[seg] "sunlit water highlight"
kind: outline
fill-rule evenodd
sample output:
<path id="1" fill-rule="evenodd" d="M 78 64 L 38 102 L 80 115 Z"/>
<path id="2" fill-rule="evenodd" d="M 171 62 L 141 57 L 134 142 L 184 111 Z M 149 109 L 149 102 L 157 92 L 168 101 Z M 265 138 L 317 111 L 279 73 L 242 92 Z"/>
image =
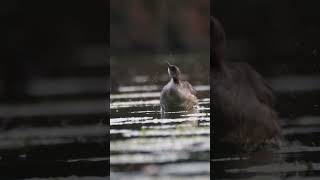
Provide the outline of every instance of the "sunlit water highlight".
<path id="1" fill-rule="evenodd" d="M 154 85 L 144 85 L 140 86 L 120 86 L 118 93 L 110 95 L 111 102 L 110 103 L 111 114 L 110 125 L 110 134 L 111 138 L 110 145 L 110 159 L 111 169 L 110 179 L 121 179 L 205 179 L 209 179 L 210 169 L 209 161 L 210 153 L 210 110 L 209 85 L 199 85 L 194 87 L 200 95 L 199 102 L 198 113 L 190 114 L 186 114 L 183 112 L 172 112 L 178 117 L 170 119 L 160 119 L 160 102 L 159 100 L 161 87 Z"/>

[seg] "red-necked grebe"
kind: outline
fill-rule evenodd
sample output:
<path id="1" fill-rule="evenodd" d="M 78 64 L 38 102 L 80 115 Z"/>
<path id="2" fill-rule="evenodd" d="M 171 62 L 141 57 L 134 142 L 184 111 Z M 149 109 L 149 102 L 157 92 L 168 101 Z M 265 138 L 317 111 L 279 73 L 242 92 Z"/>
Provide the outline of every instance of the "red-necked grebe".
<path id="1" fill-rule="evenodd" d="M 213 87 L 211 91 L 211 95 L 213 102 L 213 136 L 215 140 L 236 144 L 240 144 L 248 146 L 264 144 L 268 142 L 279 142 L 281 135 L 278 116 L 273 107 L 274 103 L 274 96 L 270 86 L 252 67 L 245 63 L 228 63 L 224 61 L 225 51 L 225 34 L 222 24 L 216 19 L 212 17 L 211 21 L 213 29 L 213 34 L 211 37 L 213 48 L 213 56 L 211 64 L 211 72 Z"/>
<path id="2" fill-rule="evenodd" d="M 179 68 L 178 67 L 167 62 L 168 69 L 168 73 L 171 79 L 170 80 L 163 88 L 161 92 L 160 98 L 161 114 L 163 118 L 166 112 L 183 111 L 189 111 L 194 109 L 197 104 L 198 101 L 196 96 L 196 92 L 190 83 L 186 81 L 181 80 L 181 72 Z"/>

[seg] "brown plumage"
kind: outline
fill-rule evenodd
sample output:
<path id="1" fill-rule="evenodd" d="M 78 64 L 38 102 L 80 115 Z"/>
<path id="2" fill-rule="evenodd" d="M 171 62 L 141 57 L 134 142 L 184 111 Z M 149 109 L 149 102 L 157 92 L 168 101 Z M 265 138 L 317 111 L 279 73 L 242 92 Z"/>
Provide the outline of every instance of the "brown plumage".
<path id="1" fill-rule="evenodd" d="M 220 22 L 216 19 L 212 17 L 211 22 L 213 26 L 213 37 L 212 41 L 213 49 L 213 57 L 211 67 L 213 88 L 212 92 L 214 113 L 213 116 L 214 120 L 213 124 L 214 130 L 214 139 L 220 141 L 243 145 L 247 147 L 255 147 L 262 144 L 277 142 L 281 136 L 281 132 L 278 120 L 279 119 L 277 114 L 273 108 L 275 99 L 270 85 L 247 63 L 228 63 L 224 61 L 225 45 L 225 35 L 224 30 Z"/>
<path id="2" fill-rule="evenodd" d="M 194 106 L 197 105 L 197 101 L 196 92 L 190 83 L 186 81 L 181 80 L 181 74 L 180 70 L 177 66 L 167 63 L 168 67 L 168 73 L 170 77 L 170 81 L 164 86 L 161 92 L 160 99 L 161 114 L 163 118 L 164 117 L 166 112 L 183 111 L 190 111 L 194 110 Z"/>

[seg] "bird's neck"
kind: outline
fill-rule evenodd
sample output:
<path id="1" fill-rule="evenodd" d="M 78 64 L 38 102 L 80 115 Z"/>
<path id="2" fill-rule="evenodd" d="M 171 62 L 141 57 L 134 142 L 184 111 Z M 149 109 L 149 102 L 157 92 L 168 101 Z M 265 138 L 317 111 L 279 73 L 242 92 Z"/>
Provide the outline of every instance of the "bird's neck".
<path id="1" fill-rule="evenodd" d="M 211 26 L 214 28 L 211 28 L 211 34 L 210 43 L 213 49 L 209 52 L 213 53 L 211 55 L 211 68 L 215 71 L 222 71 L 224 66 L 225 53 L 226 47 L 226 39 L 224 29 L 221 23 L 216 18 L 212 17 L 211 20 Z"/>
<path id="2" fill-rule="evenodd" d="M 224 56 L 222 52 L 218 53 L 217 53 L 212 56 L 213 59 L 211 61 L 211 66 L 214 71 L 221 71 L 223 69 L 224 65 Z"/>
<path id="3" fill-rule="evenodd" d="M 180 78 L 176 77 L 172 77 L 171 79 L 174 84 L 179 84 L 180 82 Z"/>

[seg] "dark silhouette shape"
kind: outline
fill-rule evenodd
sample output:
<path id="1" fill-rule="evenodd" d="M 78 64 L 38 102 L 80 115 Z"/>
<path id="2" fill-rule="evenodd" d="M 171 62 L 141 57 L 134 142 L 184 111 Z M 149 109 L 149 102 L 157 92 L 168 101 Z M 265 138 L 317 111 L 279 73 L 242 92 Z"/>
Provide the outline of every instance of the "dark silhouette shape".
<path id="1" fill-rule="evenodd" d="M 179 68 L 178 67 L 167 62 L 168 68 L 168 73 L 171 79 L 163 88 L 161 92 L 160 98 L 161 114 L 162 117 L 166 117 L 165 114 L 166 112 L 183 111 L 190 111 L 194 110 L 194 107 L 197 103 L 196 91 L 195 91 L 190 83 L 186 81 L 181 80 L 181 73 Z"/>
<path id="2" fill-rule="evenodd" d="M 211 18 L 213 33 L 211 41 L 213 48 L 213 56 L 211 68 L 213 88 L 212 92 L 214 113 L 213 116 L 214 120 L 213 124 L 214 132 L 214 140 L 239 145 L 241 147 L 250 148 L 250 149 L 258 147 L 263 144 L 278 144 L 281 136 L 281 132 L 278 121 L 278 116 L 273 108 L 275 99 L 273 95 L 271 87 L 268 84 L 252 67 L 245 63 L 228 63 L 224 61 L 225 51 L 225 32 L 220 22 L 216 18 Z"/>

